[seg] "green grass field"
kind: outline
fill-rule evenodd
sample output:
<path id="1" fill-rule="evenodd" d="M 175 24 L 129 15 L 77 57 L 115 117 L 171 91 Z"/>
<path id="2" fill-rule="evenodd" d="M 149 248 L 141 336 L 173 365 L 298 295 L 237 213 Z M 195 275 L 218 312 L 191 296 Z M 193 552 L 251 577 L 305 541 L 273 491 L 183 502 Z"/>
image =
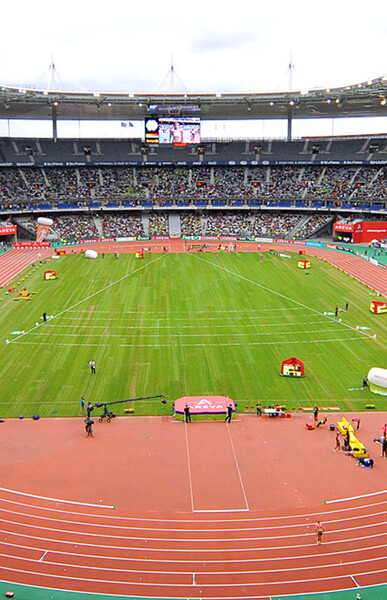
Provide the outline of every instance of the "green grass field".
<path id="1" fill-rule="evenodd" d="M 0 332 L 1 417 L 32 416 L 67 416 L 80 414 L 80 396 L 91 402 L 104 402 L 164 393 L 168 401 L 167 406 L 155 401 L 137 402 L 135 414 L 170 414 L 173 400 L 184 395 L 226 395 L 237 401 L 240 412 L 260 400 L 264 406 L 278 401 L 289 409 L 318 403 L 323 406 L 338 406 L 344 410 L 364 410 L 366 403 L 374 403 L 379 410 L 387 410 L 387 400 L 361 388 L 363 378 L 371 366 L 387 367 L 386 337 L 387 315 L 374 316 L 369 311 L 370 289 L 314 256 L 309 275 L 297 268 L 297 254 L 292 259 L 266 254 L 263 261 L 255 253 L 146 255 L 145 260 L 136 260 L 133 255 L 106 255 L 105 259 L 88 260 L 82 255 L 69 255 L 49 264 L 58 271 L 58 280 L 43 281 L 44 264 L 32 272 L 22 285 L 36 293 L 30 301 L 14 301 L 15 294 L 3 295 L 1 303 Z M 282 360 L 294 356 L 305 362 L 305 379 L 284 378 L 279 375 Z M 338 314 L 343 321 L 323 313 L 345 305 L 348 299 L 350 310 Z M 92 376 L 88 364 L 91 359 L 96 361 L 97 373 Z M 44 311 L 54 318 L 43 325 L 41 317 Z M 371 328 L 367 330 L 356 330 L 357 325 Z M 10 334 L 24 329 L 25 335 Z M 122 404 L 117 412 L 123 414 Z"/>

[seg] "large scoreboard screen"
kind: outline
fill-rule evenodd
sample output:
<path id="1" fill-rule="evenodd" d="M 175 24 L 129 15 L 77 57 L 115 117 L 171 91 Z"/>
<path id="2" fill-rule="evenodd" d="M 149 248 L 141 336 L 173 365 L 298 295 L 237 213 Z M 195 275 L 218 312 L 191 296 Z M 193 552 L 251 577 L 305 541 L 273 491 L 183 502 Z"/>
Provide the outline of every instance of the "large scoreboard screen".
<path id="1" fill-rule="evenodd" d="M 200 127 L 200 117 L 150 117 L 145 120 L 145 142 L 151 144 L 170 144 L 180 146 L 184 146 L 190 144 L 198 144 L 201 142 Z"/>

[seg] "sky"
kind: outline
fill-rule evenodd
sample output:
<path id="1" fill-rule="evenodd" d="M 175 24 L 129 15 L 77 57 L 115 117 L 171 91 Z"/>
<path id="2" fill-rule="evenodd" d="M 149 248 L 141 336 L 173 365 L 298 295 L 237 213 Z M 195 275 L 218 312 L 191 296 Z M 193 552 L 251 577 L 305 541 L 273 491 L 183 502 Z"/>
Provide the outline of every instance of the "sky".
<path id="1" fill-rule="evenodd" d="M 272 92 L 292 90 L 302 91 L 318 88 L 331 88 L 363 82 L 387 75 L 387 1 L 375 0 L 368 5 L 364 0 L 326 0 L 322 3 L 303 0 L 264 2 L 260 0 L 225 1 L 215 0 L 195 4 L 174 0 L 148 0 L 144 3 L 127 0 L 67 0 L 61 3 L 50 0 L 20 1 L 2 3 L 0 33 L 0 84 L 30 88 L 102 92 L 155 93 Z M 286 137 L 286 122 L 258 122 L 254 131 L 245 123 L 235 123 L 235 135 L 230 124 L 202 123 L 203 137 L 282 137 Z M 386 116 L 382 125 L 359 120 L 353 127 L 348 120 L 319 123 L 311 119 L 306 132 L 297 122 L 293 135 L 345 135 L 351 133 L 387 133 L 387 107 Z M 36 124 L 4 121 L 0 122 L 0 136 L 45 135 L 42 122 Z M 59 135 L 87 137 L 87 124 L 75 122 Z M 135 131 L 120 129 L 121 123 L 116 123 L 116 129 L 100 137 L 131 137 Z M 47 136 L 51 136 L 51 125 L 46 123 Z M 97 132 L 95 123 L 90 126 L 92 131 Z"/>
<path id="2" fill-rule="evenodd" d="M 369 4 L 355 0 L 327 0 L 323 3 L 300 0 L 263 2 L 259 0 L 232 2 L 209 0 L 204 3 L 188 3 L 181 0 L 149 0 L 145 3 L 119 0 L 68 0 L 64 2 L 19 0 L 3 3 L 0 42 L 0 83 L 47 89 L 49 85 L 51 61 L 55 64 L 56 88 L 70 90 L 148 92 L 246 92 L 279 91 L 290 89 L 288 64 L 292 60 L 292 89 L 301 90 L 319 87 L 332 87 L 365 81 L 387 74 L 387 1 L 375 0 Z M 175 76 L 171 79 L 170 70 L 172 63 Z"/>

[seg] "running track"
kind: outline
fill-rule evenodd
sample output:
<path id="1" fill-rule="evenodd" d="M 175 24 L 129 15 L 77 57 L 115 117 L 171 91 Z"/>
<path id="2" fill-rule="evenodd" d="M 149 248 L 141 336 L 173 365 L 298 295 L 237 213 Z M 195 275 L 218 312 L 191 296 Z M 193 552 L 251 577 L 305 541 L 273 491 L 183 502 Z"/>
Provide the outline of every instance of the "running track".
<path id="1" fill-rule="evenodd" d="M 53 250 L 48 248 L 44 248 L 42 249 L 12 249 L 8 251 L 0 256 L 0 286 L 4 286 L 11 283 L 13 278 L 34 262 L 38 262 L 40 258 L 45 259 L 53 254 Z"/>
<path id="2" fill-rule="evenodd" d="M 308 248 L 304 248 L 309 255 L 320 257 L 381 294 L 387 297 L 387 270 L 376 266 L 358 257 L 347 253 L 335 252 L 331 250 Z M 12 278 L 33 262 L 43 258 L 47 258 L 53 254 L 52 249 L 13 249 L 0 256 L 0 285 L 4 285 L 12 280 Z M 107 243 L 91 244 L 86 247 L 94 248 L 99 252 L 115 252 L 118 246 L 120 252 L 134 252 L 144 245 L 144 242 L 132 243 L 116 245 Z M 280 251 L 296 251 L 299 247 L 283 244 L 265 244 L 261 243 L 262 250 L 276 249 Z M 180 240 L 169 240 L 166 247 L 173 252 L 185 252 L 184 241 Z M 149 249 L 158 252 L 162 252 L 163 248 L 158 241 L 145 242 Z M 256 248 L 256 243 L 237 243 L 239 250 L 250 251 Z M 216 251 L 219 242 L 208 242 L 211 251 Z M 81 247 L 71 248 L 71 252 L 79 252 Z"/>
<path id="3" fill-rule="evenodd" d="M 267 599 L 271 596 L 348 589 L 387 582 L 387 493 L 364 499 L 325 506 L 323 512 L 318 508 L 266 516 L 262 513 L 206 513 L 196 516 L 191 513 L 143 515 L 120 514 L 111 508 L 81 506 L 24 497 L 2 489 L 0 493 L 0 578 L 8 582 L 67 590 L 149 597 L 234 599 L 241 598 Z M 387 272 L 355 257 L 321 250 L 308 249 L 308 253 L 319 256 L 383 294 L 387 296 Z M 38 250 L 11 250 L 0 257 L 0 285 L 8 283 L 14 276 L 38 258 Z M 322 546 L 315 545 L 314 522 L 321 517 L 327 529 Z M 49 256 L 53 251 L 40 252 L 42 258 Z M 285 248 L 275 243 L 276 248 Z"/>
<path id="4" fill-rule="evenodd" d="M 3 581 L 65 590 L 147 597 L 240 599 L 244 598 L 267 599 L 274 595 L 280 595 L 350 589 L 387 582 L 387 556 L 387 493 L 358 501 L 338 503 L 320 510 L 294 510 L 295 514 L 279 514 L 272 516 L 251 512 L 243 514 L 229 513 L 204 514 L 197 517 L 191 514 L 123 515 L 109 508 L 68 505 L 20 496 L 2 490 L 0 500 L 0 574 Z M 315 543 L 314 524 L 321 517 L 327 529 L 322 546 Z"/>

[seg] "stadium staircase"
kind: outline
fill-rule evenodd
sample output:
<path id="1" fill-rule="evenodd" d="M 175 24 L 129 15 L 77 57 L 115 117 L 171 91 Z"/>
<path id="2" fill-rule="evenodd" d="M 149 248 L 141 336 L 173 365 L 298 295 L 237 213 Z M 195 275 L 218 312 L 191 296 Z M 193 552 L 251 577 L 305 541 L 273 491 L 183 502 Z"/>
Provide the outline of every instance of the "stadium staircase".
<path id="1" fill-rule="evenodd" d="M 35 239 L 36 235 L 36 228 L 35 221 L 33 217 L 14 217 L 13 220 L 14 223 L 17 227 L 18 231 L 18 235 L 29 240 Z"/>
<path id="2" fill-rule="evenodd" d="M 180 215 L 178 214 L 169 214 L 168 217 L 169 230 L 169 234 L 171 238 L 180 238 L 181 236 L 181 228 Z"/>
<path id="3" fill-rule="evenodd" d="M 292 239 L 303 226 L 308 222 L 311 217 L 308 215 L 304 215 L 301 219 L 294 227 L 285 237 L 285 239 Z"/>
<path id="4" fill-rule="evenodd" d="M 337 218 L 333 215 L 329 221 L 324 223 L 320 226 L 319 226 L 314 230 L 312 232 L 308 237 L 311 238 L 317 237 L 321 237 L 323 234 L 327 234 L 330 228 L 330 227 L 336 219 Z M 331 239 L 330 235 L 328 239 Z"/>
<path id="5" fill-rule="evenodd" d="M 93 215 L 93 221 L 95 226 L 98 233 L 98 236 L 101 237 L 103 236 L 103 230 L 102 223 L 100 217 Z"/>
<path id="6" fill-rule="evenodd" d="M 149 235 L 149 215 L 147 214 L 143 214 L 142 217 L 142 223 L 145 237 Z"/>

